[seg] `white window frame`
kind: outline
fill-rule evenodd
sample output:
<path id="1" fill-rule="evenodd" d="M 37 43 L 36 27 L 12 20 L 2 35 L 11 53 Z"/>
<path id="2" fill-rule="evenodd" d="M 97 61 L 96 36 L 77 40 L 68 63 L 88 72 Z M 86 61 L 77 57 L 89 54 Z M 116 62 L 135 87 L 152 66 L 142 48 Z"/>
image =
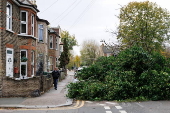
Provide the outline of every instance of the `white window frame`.
<path id="1" fill-rule="evenodd" d="M 8 2 L 7 1 L 6 8 L 6 29 L 12 31 L 12 4 L 11 4 Z M 10 7 L 8 7 L 8 6 L 9 6 Z M 8 9 L 9 8 L 9 11 Z"/>
<path id="2" fill-rule="evenodd" d="M 28 12 L 23 10 L 20 12 L 20 16 L 21 20 L 20 18 L 21 22 L 20 33 L 22 34 L 28 34 Z M 26 20 L 24 21 L 22 21 L 22 12 L 25 12 L 26 14 Z M 22 24 L 25 24 L 26 26 L 26 32 L 24 33 L 22 31 Z"/>
<path id="3" fill-rule="evenodd" d="M 23 79 L 27 78 L 27 61 L 25 62 L 21 62 L 21 59 L 20 61 L 20 78 Z M 26 71 L 24 77 L 22 75 L 21 70 L 21 66 L 24 65 L 26 66 L 26 70 L 24 71 Z M 27 50 L 26 49 L 22 49 L 21 51 L 20 49 L 20 60 L 21 58 L 21 52 L 24 51 L 26 52 L 26 56 L 25 56 L 27 59 Z"/>
<path id="4" fill-rule="evenodd" d="M 38 24 L 38 38 L 39 42 L 44 42 L 44 25 L 42 24 Z M 40 31 L 42 31 L 42 34 L 40 36 Z M 42 26 L 42 27 L 41 28 L 41 26 Z M 42 37 L 41 38 L 41 36 L 42 36 Z"/>
<path id="5" fill-rule="evenodd" d="M 34 36 L 34 29 L 35 21 L 34 23 L 35 19 L 34 21 L 35 17 L 33 13 L 31 16 L 31 35 Z"/>
<path id="6" fill-rule="evenodd" d="M 50 36 L 49 39 L 49 48 L 52 49 L 53 49 L 53 36 Z M 52 43 L 52 48 L 51 46 Z"/>
<path id="7" fill-rule="evenodd" d="M 32 78 L 34 75 L 34 64 L 35 52 L 33 51 L 31 51 L 31 60 L 32 58 L 31 63 L 32 74 Z M 33 67 L 33 68 L 32 69 L 32 67 Z"/>

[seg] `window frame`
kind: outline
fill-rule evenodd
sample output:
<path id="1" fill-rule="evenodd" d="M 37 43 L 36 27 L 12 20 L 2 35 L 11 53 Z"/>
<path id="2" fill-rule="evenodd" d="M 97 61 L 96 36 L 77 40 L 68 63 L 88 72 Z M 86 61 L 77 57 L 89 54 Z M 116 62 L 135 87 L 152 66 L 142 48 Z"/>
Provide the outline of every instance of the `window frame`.
<path id="1" fill-rule="evenodd" d="M 31 51 L 31 74 L 33 78 L 34 74 L 34 64 L 35 60 L 34 62 L 35 55 L 35 52 L 33 51 Z"/>
<path id="2" fill-rule="evenodd" d="M 52 49 L 53 49 L 53 36 L 49 36 L 49 48 Z"/>
<path id="3" fill-rule="evenodd" d="M 28 12 L 24 10 L 21 10 L 20 15 L 21 26 L 20 27 L 20 34 L 28 34 Z M 26 20 L 24 21 L 22 21 L 22 13 L 25 12 L 26 14 L 26 18 L 25 16 Z M 22 25 L 26 25 L 26 30 L 25 28 L 26 32 L 22 32 Z"/>
<path id="4" fill-rule="evenodd" d="M 58 40 L 56 36 L 56 50 L 58 50 Z"/>
<path id="5" fill-rule="evenodd" d="M 11 3 L 7 2 L 7 4 L 6 4 L 6 29 L 12 31 L 12 8 L 13 8 Z M 8 12 L 8 9 L 7 10 L 8 6 L 11 6 L 9 7 L 9 12 Z M 9 13 L 9 14 L 8 13 Z"/>
<path id="6" fill-rule="evenodd" d="M 20 60 L 20 77 L 22 79 L 27 78 L 27 61 L 25 62 L 23 62 Z M 22 74 L 21 70 L 22 72 L 21 68 L 24 64 L 26 66 L 25 75 L 23 77 L 21 74 Z M 26 52 L 26 56 L 24 57 L 29 58 L 27 56 L 27 52 L 29 52 L 25 49 L 21 49 L 20 52 L 20 58 L 21 60 L 21 52 L 24 51 Z"/>
<path id="7" fill-rule="evenodd" d="M 38 38 L 39 42 L 44 42 L 44 25 L 42 24 L 38 24 Z M 41 36 L 40 33 L 41 29 L 42 31 L 42 37 L 39 37 Z M 41 26 L 43 27 L 40 27 Z M 42 38 L 42 41 L 41 39 Z"/>
<path id="8" fill-rule="evenodd" d="M 34 28 L 35 22 L 35 18 L 34 14 L 31 14 L 31 35 L 34 36 Z"/>
<path id="9" fill-rule="evenodd" d="M 53 61 L 53 57 L 51 55 L 49 58 L 49 65 L 50 63 L 49 67 L 50 71 L 53 71 L 54 67 Z"/>

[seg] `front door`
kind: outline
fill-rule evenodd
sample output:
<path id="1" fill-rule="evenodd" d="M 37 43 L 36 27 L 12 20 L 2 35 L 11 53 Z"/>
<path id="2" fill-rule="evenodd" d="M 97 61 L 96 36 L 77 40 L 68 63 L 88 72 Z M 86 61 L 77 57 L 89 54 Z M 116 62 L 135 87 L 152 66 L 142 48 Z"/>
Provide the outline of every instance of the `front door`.
<path id="1" fill-rule="evenodd" d="M 6 76 L 13 77 L 13 49 L 9 48 L 7 48 L 6 51 Z"/>

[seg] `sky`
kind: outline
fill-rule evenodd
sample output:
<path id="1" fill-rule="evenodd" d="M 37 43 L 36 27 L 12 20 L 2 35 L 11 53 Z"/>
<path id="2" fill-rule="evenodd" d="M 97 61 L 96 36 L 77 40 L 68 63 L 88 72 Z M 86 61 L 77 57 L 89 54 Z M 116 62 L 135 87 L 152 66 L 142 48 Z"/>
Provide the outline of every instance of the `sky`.
<path id="1" fill-rule="evenodd" d="M 101 40 L 105 40 L 106 42 L 111 43 L 109 42 L 117 43 L 117 41 L 116 37 L 109 32 L 106 31 L 115 31 L 119 24 L 119 21 L 117 17 L 119 13 L 121 6 L 127 5 L 129 2 L 138 1 L 136 2 L 145 1 L 147 0 L 36 0 L 37 7 L 40 11 L 37 15 L 42 19 L 44 19 L 49 21 L 51 27 L 55 27 L 60 26 L 62 30 L 64 30 L 68 31 L 70 35 L 75 35 L 75 37 L 77 41 L 79 46 L 74 47 L 74 54 L 76 55 L 80 55 L 81 45 L 82 45 L 84 41 L 91 40 L 95 40 L 100 45 L 102 44 Z M 170 12 L 170 1 L 168 0 L 148 0 L 155 3 L 162 8 L 167 8 Z"/>

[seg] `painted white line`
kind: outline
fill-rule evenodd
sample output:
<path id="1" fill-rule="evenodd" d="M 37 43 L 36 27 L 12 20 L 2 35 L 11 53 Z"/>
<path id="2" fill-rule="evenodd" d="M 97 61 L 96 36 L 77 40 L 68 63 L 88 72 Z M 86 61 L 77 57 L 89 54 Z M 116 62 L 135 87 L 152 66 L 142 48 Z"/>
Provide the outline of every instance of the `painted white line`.
<path id="1" fill-rule="evenodd" d="M 122 107 L 120 106 L 114 106 L 118 109 L 122 109 Z"/>
<path id="2" fill-rule="evenodd" d="M 112 111 L 106 111 L 106 113 L 112 113 Z"/>
<path id="3" fill-rule="evenodd" d="M 110 102 L 105 102 L 108 104 L 116 105 L 118 103 Z"/>
<path id="4" fill-rule="evenodd" d="M 92 103 L 94 102 L 88 101 L 84 101 L 88 103 Z"/>
<path id="5" fill-rule="evenodd" d="M 121 113 L 128 113 L 126 111 L 122 110 L 118 111 Z"/>
<path id="6" fill-rule="evenodd" d="M 144 106 L 136 102 L 136 104 L 140 106 L 140 107 L 144 107 Z"/>
<path id="7" fill-rule="evenodd" d="M 110 109 L 110 107 L 108 106 L 104 106 L 105 109 Z"/>
<path id="8" fill-rule="evenodd" d="M 106 104 L 100 104 L 98 105 L 105 106 L 106 106 Z"/>

